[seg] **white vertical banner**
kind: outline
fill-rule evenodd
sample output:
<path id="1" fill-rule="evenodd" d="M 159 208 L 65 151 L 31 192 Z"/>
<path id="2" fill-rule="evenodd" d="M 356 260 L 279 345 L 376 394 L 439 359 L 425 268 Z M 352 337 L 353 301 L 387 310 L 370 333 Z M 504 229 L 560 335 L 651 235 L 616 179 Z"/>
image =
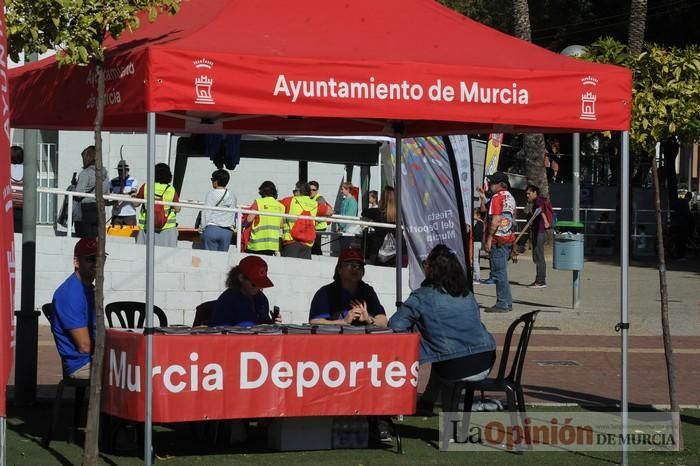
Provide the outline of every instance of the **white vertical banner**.
<path id="1" fill-rule="evenodd" d="M 409 256 L 409 281 L 411 289 L 417 289 L 424 279 L 422 262 L 436 245 L 444 244 L 454 251 L 468 270 L 466 232 L 465 206 L 462 200 L 462 189 L 458 173 L 459 162 L 452 154 L 453 150 L 450 140 L 442 137 L 426 137 L 424 138 L 406 138 L 402 140 L 402 178 L 403 192 L 401 200 L 405 239 Z M 469 160 L 468 138 L 456 140 L 461 162 Z M 471 163 L 466 164 L 463 171 L 467 181 L 471 180 Z M 396 145 L 392 144 L 392 155 L 390 165 L 394 166 Z M 463 144 L 467 144 L 466 151 Z"/>

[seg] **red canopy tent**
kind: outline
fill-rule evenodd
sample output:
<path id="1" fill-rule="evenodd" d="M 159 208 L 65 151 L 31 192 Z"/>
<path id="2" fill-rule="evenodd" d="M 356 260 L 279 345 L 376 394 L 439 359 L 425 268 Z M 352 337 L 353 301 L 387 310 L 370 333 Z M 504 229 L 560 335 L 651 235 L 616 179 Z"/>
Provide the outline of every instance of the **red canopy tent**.
<path id="1" fill-rule="evenodd" d="M 623 130 L 623 174 L 628 174 L 627 133 L 630 124 L 631 74 L 628 69 L 585 62 L 559 55 L 485 27 L 430 0 L 356 0 L 344 2 L 321 0 L 190 0 L 172 17 L 160 16 L 158 20 L 120 38 L 106 42 L 107 103 L 104 130 L 148 131 L 149 184 L 153 183 L 155 131 L 185 132 L 367 135 L 386 134 L 397 136 L 397 153 L 401 153 L 401 136 L 502 132 Z M 93 67 L 60 67 L 50 58 L 10 71 L 13 127 L 52 129 L 93 129 L 96 83 Z M 622 183 L 622 284 L 623 386 L 622 393 L 623 435 L 626 428 L 627 249 L 625 229 L 629 210 L 626 175 Z M 152 326 L 154 251 L 152 230 L 147 244 L 147 328 Z M 150 464 L 150 414 L 146 415 L 145 459 Z M 396 165 L 396 195 L 400 199 L 400 156 Z M 146 377 L 146 405 L 150 407 L 151 379 Z M 151 337 L 147 347 L 147 373 L 151 371 Z M 153 216 L 153 197 L 149 190 L 148 215 Z M 401 286 L 399 267 L 396 282 Z M 400 235 L 400 214 L 396 233 Z M 401 256 L 401 241 L 396 255 Z"/>
<path id="2" fill-rule="evenodd" d="M 430 0 L 355 0 L 348 2 L 309 0 L 290 2 L 275 0 L 195 0 L 183 2 L 181 12 L 172 17 L 162 16 L 152 25 L 145 20 L 139 30 L 107 42 L 107 102 L 104 130 L 143 130 L 146 111 L 158 112 L 157 127 L 163 131 L 334 134 L 394 134 L 386 125 L 387 120 L 403 120 L 406 136 L 472 132 L 522 132 L 538 130 L 623 130 L 629 128 L 631 73 L 624 68 L 589 63 L 559 55 L 481 25 Z M 80 129 L 92 127 L 96 82 L 92 67 L 59 68 L 53 57 L 10 71 L 13 127 Z"/>

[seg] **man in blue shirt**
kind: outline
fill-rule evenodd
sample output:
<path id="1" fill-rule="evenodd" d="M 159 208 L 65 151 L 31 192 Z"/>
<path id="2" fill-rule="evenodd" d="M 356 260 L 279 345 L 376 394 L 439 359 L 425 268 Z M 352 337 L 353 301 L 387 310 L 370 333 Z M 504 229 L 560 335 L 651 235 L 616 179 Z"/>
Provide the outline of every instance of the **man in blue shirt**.
<path id="1" fill-rule="evenodd" d="M 53 308 L 53 313 L 51 317 L 51 327 L 58 352 L 61 357 L 65 376 L 80 379 L 89 379 L 91 358 L 94 346 L 95 333 L 94 281 L 96 272 L 97 252 L 97 243 L 96 238 L 86 238 L 79 239 L 74 248 L 74 262 L 75 272 L 55 291 L 52 302 Z"/>

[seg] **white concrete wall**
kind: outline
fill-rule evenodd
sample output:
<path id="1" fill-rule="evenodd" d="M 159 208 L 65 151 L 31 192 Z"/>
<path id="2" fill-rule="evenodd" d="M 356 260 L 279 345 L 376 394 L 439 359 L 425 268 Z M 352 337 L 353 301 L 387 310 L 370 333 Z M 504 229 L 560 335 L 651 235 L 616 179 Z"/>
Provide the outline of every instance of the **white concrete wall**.
<path id="1" fill-rule="evenodd" d="M 179 248 L 156 248 L 155 304 L 165 310 L 170 324 L 192 324 L 196 306 L 205 301 L 217 298 L 224 289 L 226 275 L 232 266 L 236 265 L 242 256 L 232 247 L 228 254 L 217 252 L 188 249 L 190 243 L 182 242 Z M 316 290 L 331 281 L 336 262 L 334 258 L 314 256 L 312 261 L 277 257 L 265 258 L 269 266 L 269 275 L 275 286 L 265 291 L 271 305 L 277 305 L 281 308 L 283 321 L 287 323 L 302 323 L 307 321 L 310 302 Z M 124 300 L 145 301 L 145 246 L 135 244 L 129 238 L 107 237 L 107 247 L 108 257 L 105 274 L 105 303 Z M 36 308 L 40 309 L 43 304 L 51 301 L 53 292 L 73 272 L 72 257 L 75 238 L 55 237 L 51 229 L 39 228 L 37 234 L 37 251 L 35 297 Z M 388 314 L 393 313 L 395 300 L 395 272 L 393 268 L 367 266 L 365 280 L 374 287 Z M 16 234 L 17 274 L 15 302 L 19 305 L 21 285 L 21 236 Z M 404 269 L 403 280 L 403 294 L 404 300 L 410 292 L 408 285 L 408 273 Z M 41 324 L 47 324 L 42 315 Z"/>
<path id="2" fill-rule="evenodd" d="M 243 158 L 238 166 L 230 172 L 231 178 L 229 187 L 236 195 L 240 205 L 250 205 L 258 196 L 258 187 L 264 181 L 269 180 L 274 182 L 277 187 L 280 198 L 290 195 L 294 185 L 298 179 L 298 162 L 293 161 L 271 160 Z M 120 158 L 120 151 L 130 167 L 130 174 L 136 178 L 140 185 L 144 183 L 146 178 L 146 135 L 139 133 L 115 133 L 103 132 L 104 165 L 108 170 L 110 178 L 117 176 L 116 168 Z M 69 185 L 73 172 L 80 172 L 82 164 L 80 154 L 85 147 L 94 144 L 94 136 L 93 132 L 75 131 L 59 131 L 57 188 L 64 189 Z M 202 202 L 206 194 L 211 188 L 210 175 L 216 168 L 208 158 L 189 158 L 180 198 L 184 201 Z M 309 180 L 317 180 L 320 185 L 320 191 L 333 206 L 339 191 L 339 185 L 345 173 L 345 167 L 341 165 L 318 163 L 309 163 Z M 170 146 L 167 134 L 159 134 L 156 138 L 156 162 L 168 163 L 173 171 L 174 165 L 177 137 L 173 137 Z M 194 209 L 184 209 L 178 216 L 178 223 L 182 226 L 193 226 L 198 211 Z M 379 167 L 371 167 L 371 188 L 380 191 L 381 180 Z M 360 185 L 360 171 L 357 167 L 353 172 L 353 184 Z"/>

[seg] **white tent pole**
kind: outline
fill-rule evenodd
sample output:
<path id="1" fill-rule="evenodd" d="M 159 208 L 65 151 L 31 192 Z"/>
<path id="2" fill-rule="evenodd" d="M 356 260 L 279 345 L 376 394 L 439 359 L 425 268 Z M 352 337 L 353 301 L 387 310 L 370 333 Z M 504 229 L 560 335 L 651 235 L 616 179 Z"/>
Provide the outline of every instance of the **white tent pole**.
<path id="1" fill-rule="evenodd" d="M 629 293 L 629 218 L 630 210 L 629 187 L 629 133 L 625 130 L 622 134 L 621 167 L 620 183 L 621 195 L 620 260 L 621 272 L 621 303 L 619 328 L 621 332 L 621 427 L 622 439 L 626 438 L 628 430 L 628 338 L 629 328 L 628 315 Z M 622 458 L 621 465 L 628 466 L 628 448 L 626 442 L 622 442 Z"/>
<path id="2" fill-rule="evenodd" d="M 396 137 L 395 176 L 396 217 L 396 229 L 395 233 L 396 247 L 396 253 L 395 257 L 396 267 L 396 306 L 398 307 L 402 301 L 402 258 L 403 254 L 402 247 L 402 219 L 401 196 L 401 173 L 402 151 L 402 131 L 395 131 Z"/>
<path id="3" fill-rule="evenodd" d="M 577 223 L 580 222 L 580 133 L 574 133 L 572 140 L 573 144 L 572 157 L 573 164 L 572 177 L 572 197 L 573 213 L 572 220 Z M 581 271 L 574 269 L 572 279 L 572 309 L 578 309 L 580 306 L 580 279 Z M 583 230 L 585 233 L 585 224 Z"/>
<path id="4" fill-rule="evenodd" d="M 147 151 L 146 212 L 146 241 L 146 316 L 144 333 L 146 337 L 146 354 L 145 395 L 144 438 L 144 461 L 146 466 L 150 466 L 152 462 L 152 400 L 153 330 L 154 282 L 154 256 L 155 236 L 153 217 L 154 219 L 155 185 L 156 117 L 155 112 L 147 112 Z"/>
<path id="5" fill-rule="evenodd" d="M 6 441 L 7 437 L 6 432 L 6 417 L 2 416 L 4 417 L 0 417 L 0 466 L 6 466 Z"/>

